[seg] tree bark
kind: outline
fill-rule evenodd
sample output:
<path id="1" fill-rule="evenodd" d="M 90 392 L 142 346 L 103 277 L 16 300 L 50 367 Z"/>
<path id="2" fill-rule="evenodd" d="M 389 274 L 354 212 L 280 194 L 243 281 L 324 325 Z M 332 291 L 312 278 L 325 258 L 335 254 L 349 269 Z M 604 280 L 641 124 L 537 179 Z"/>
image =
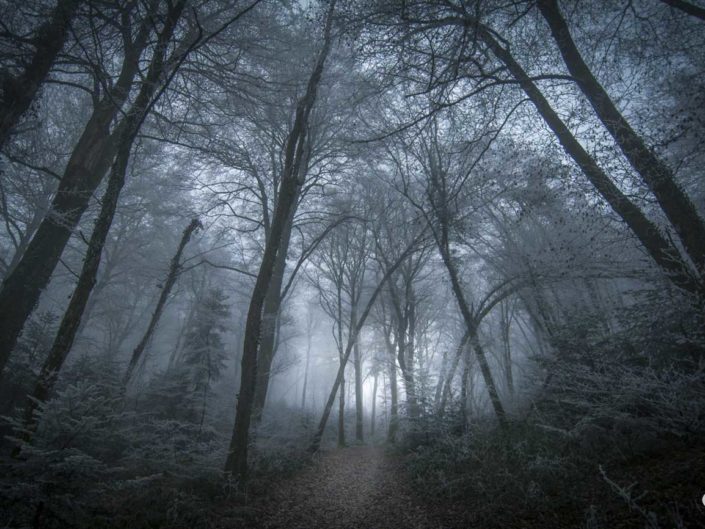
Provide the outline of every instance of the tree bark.
<path id="1" fill-rule="evenodd" d="M 670 167 L 651 150 L 634 130 L 617 108 L 603 87 L 597 80 L 585 62 L 573 40 L 566 22 L 561 13 L 556 0 L 538 0 L 538 6 L 540 11 L 550 28 L 553 37 L 557 44 L 565 64 L 602 123 L 612 136 L 624 155 L 656 198 L 662 210 L 674 228 L 684 247 L 700 274 L 705 273 L 705 224 L 698 214 L 693 203 L 677 183 Z"/>
<path id="2" fill-rule="evenodd" d="M 323 46 L 318 56 L 304 95 L 298 102 L 294 124 L 287 140 L 280 191 L 268 239 L 251 299 L 246 322 L 241 367 L 241 381 L 237 404 L 235 424 L 225 465 L 225 472 L 232 474 L 244 481 L 247 477 L 247 459 L 250 425 L 254 402 L 254 397 L 257 380 L 257 361 L 262 321 L 262 312 L 265 298 L 275 265 L 277 254 L 280 249 L 282 236 L 300 188 L 303 183 L 300 179 L 300 167 L 304 154 L 307 130 L 310 114 L 315 102 L 325 63 L 331 47 L 331 31 L 335 0 L 330 6 L 325 24 Z"/>
<path id="3" fill-rule="evenodd" d="M 293 206 L 281 237 L 281 245 L 277 255 L 272 275 L 263 304 L 262 331 L 258 355 L 258 367 L 253 409 L 253 419 L 256 424 L 261 420 L 266 400 L 270 379 L 272 365 L 276 352 L 276 346 L 277 324 L 282 302 L 282 288 L 286 265 L 286 259 L 290 242 L 293 225 L 293 219 L 297 206 Z M 300 187 L 297 191 L 296 203 L 298 202 Z"/>
<path id="4" fill-rule="evenodd" d="M 181 270 L 181 256 L 194 231 L 202 227 L 202 223 L 195 217 L 184 230 L 176 252 L 172 259 L 167 277 L 162 288 L 154 311 L 151 317 L 147 328 L 140 341 L 134 349 L 131 355 L 127 370 L 123 379 L 123 385 L 127 386 L 134 374 L 134 371 L 140 361 L 145 350 L 158 324 L 169 296 L 177 280 Z"/>
<path id="5" fill-rule="evenodd" d="M 17 77 L 4 79 L 0 99 L 0 149 L 4 146 L 24 113 L 30 108 L 58 55 L 64 47 L 68 32 L 68 28 L 82 0 L 59 0 L 49 20 L 39 27 L 34 38 L 35 51 L 31 61 Z"/>
<path id="6" fill-rule="evenodd" d="M 372 397 L 372 404 L 370 426 L 370 438 L 374 440 L 374 438 L 376 427 L 376 403 L 377 397 L 378 377 L 378 373 L 375 371 L 374 375 Z"/>
<path id="7" fill-rule="evenodd" d="M 362 360 L 359 345 L 359 341 L 356 338 L 353 349 L 353 358 L 355 385 L 356 426 L 355 431 L 356 441 L 360 443 L 364 442 L 363 409 Z M 357 307 L 355 301 L 351 311 L 351 329 L 357 325 Z"/>

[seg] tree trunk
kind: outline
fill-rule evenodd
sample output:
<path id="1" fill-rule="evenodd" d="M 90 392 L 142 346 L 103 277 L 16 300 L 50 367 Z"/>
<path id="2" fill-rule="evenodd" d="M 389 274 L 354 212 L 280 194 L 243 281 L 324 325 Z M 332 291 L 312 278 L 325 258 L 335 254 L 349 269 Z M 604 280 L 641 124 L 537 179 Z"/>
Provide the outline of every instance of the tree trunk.
<path id="1" fill-rule="evenodd" d="M 474 348 L 483 379 L 487 388 L 492 406 L 501 428 L 506 428 L 507 424 L 505 411 L 500 399 L 492 373 L 484 351 L 479 341 L 477 323 L 466 300 L 459 276 L 450 253 L 448 235 L 447 219 L 442 217 L 440 220 L 441 230 L 440 234 L 434 232 L 439 251 L 451 281 L 452 289 L 467 329 L 470 343 Z"/>
<path id="2" fill-rule="evenodd" d="M 110 134 L 110 125 L 119 114 L 137 73 L 141 53 L 146 44 L 151 24 L 144 22 L 131 48 L 127 51 L 118 80 L 110 91 L 96 106 L 73 150 L 50 208 L 17 265 L 4 279 L 0 293 L 0 373 L 4 369 L 25 323 L 38 301 L 41 293 L 48 283 L 66 245 L 101 180 L 111 164 L 117 149 L 117 140 L 125 127 L 124 119 Z"/>
<path id="3" fill-rule="evenodd" d="M 309 117 L 316 100 L 317 91 L 322 77 L 325 62 L 331 46 L 331 30 L 335 1 L 330 6 L 325 25 L 323 46 L 318 56 L 304 96 L 298 101 L 294 124 L 287 140 L 281 186 L 272 224 L 250 303 L 246 322 L 241 365 L 241 381 L 237 404 L 235 423 L 224 472 L 233 474 L 242 480 L 247 479 L 247 459 L 250 425 L 254 403 L 254 397 L 257 379 L 257 362 L 264 301 L 272 275 L 284 231 L 292 209 L 295 205 L 299 189 L 304 184 L 300 179 L 300 168 L 304 153 Z"/>
<path id="4" fill-rule="evenodd" d="M 338 396 L 339 400 L 338 421 L 338 434 L 337 441 L 338 447 L 346 447 L 345 428 L 345 394 L 346 386 L 344 373 L 340 382 L 340 387 Z M 341 357 L 341 365 L 343 360 Z"/>
<path id="5" fill-rule="evenodd" d="M 23 114 L 28 110 L 35 99 L 41 86 L 47 77 L 56 58 L 63 48 L 68 34 L 68 28 L 82 0 L 59 0 L 52 13 L 51 18 L 37 29 L 34 39 L 35 51 L 31 60 L 24 70 L 15 78 L 8 78 L 3 81 L 0 100 L 0 149 L 4 146 Z"/>
<path id="6" fill-rule="evenodd" d="M 444 383 L 445 379 L 447 375 L 448 367 L 448 353 L 447 349 L 444 349 L 441 360 L 441 365 L 439 371 L 438 378 L 435 389 L 434 394 L 434 405 L 437 411 L 440 409 L 440 403 L 443 391 Z"/>
<path id="7" fill-rule="evenodd" d="M 389 330 L 384 332 L 385 342 L 387 350 L 389 376 L 390 396 L 390 404 L 388 428 L 387 437 L 387 441 L 391 443 L 395 443 L 398 430 L 399 421 L 398 414 L 398 390 L 396 366 L 395 350 L 391 340 L 391 325 Z"/>
<path id="8" fill-rule="evenodd" d="M 258 367 L 253 409 L 253 419 L 256 424 L 261 420 L 269 385 L 272 365 L 276 351 L 276 339 L 279 315 L 282 301 L 282 287 L 286 265 L 286 261 L 293 225 L 293 219 L 296 209 L 296 204 L 291 211 L 281 237 L 281 245 L 277 255 L 271 278 L 264 301 L 262 320 L 262 333 L 258 355 Z M 296 202 L 298 202 L 300 187 L 297 191 Z"/>
<path id="9" fill-rule="evenodd" d="M 705 273 L 705 224 L 698 214 L 692 202 L 676 182 L 673 172 L 663 160 L 647 147 L 644 141 L 633 129 L 617 108 L 603 87 L 594 76 L 584 60 L 573 40 L 566 22 L 561 13 L 556 0 L 539 0 L 538 5 L 540 11 L 550 28 L 567 68 L 590 103 L 600 120 L 613 137 L 627 159 L 656 198 L 662 210 L 676 231 L 686 251 L 694 263 L 699 274 Z"/>
<path id="10" fill-rule="evenodd" d="M 629 198 L 621 192 L 579 143 L 553 109 L 535 84 L 530 79 L 508 50 L 501 46 L 488 28 L 478 24 L 477 29 L 479 36 L 516 79 L 548 126 L 554 133 L 567 154 L 573 159 L 599 193 L 628 226 L 647 251 L 654 261 L 666 274 L 675 285 L 691 293 L 698 294 L 703 293 L 703 287 L 689 274 L 677 249 L 661 234 L 659 230 Z"/>
<path id="11" fill-rule="evenodd" d="M 408 338 L 404 340 L 405 350 L 404 364 L 402 370 L 406 391 L 406 395 L 409 417 L 413 420 L 418 419 L 419 413 L 418 399 L 414 369 L 415 369 L 415 329 L 416 325 L 415 306 L 415 298 L 411 285 L 407 282 L 406 304 L 408 328 Z"/>
<path id="12" fill-rule="evenodd" d="M 353 358 L 355 385 L 356 426 L 355 431 L 356 441 L 360 443 L 364 443 L 363 416 L 363 400 L 362 367 L 362 360 L 359 345 L 359 340 L 356 338 L 353 349 Z M 351 312 L 351 329 L 355 327 L 357 323 L 357 311 L 356 302 L 354 302 Z"/>
<path id="13" fill-rule="evenodd" d="M 308 381 L 309 367 L 310 363 L 311 343 L 311 328 L 309 325 L 307 336 L 307 345 L 305 361 L 304 374 L 303 386 L 302 391 L 302 399 L 301 404 L 302 412 L 306 413 L 306 401 Z"/>
<path id="14" fill-rule="evenodd" d="M 463 432 L 467 432 L 468 428 L 468 409 L 467 411 L 468 403 L 468 379 L 470 375 L 470 363 L 467 353 L 463 357 L 463 368 L 461 378 L 460 404 L 461 426 Z"/>
<path id="15" fill-rule="evenodd" d="M 376 425 L 376 404 L 377 396 L 378 378 L 378 374 L 376 371 L 374 374 L 373 388 L 372 397 L 371 422 L 370 420 L 370 438 L 374 440 Z"/>
<path id="16" fill-rule="evenodd" d="M 25 410 L 23 440 L 29 443 L 37 426 L 35 413 L 39 403 L 45 402 L 53 388 L 55 382 L 75 339 L 91 294 L 96 283 L 103 249 L 116 211 L 121 191 L 124 185 L 132 146 L 151 105 L 160 80 L 164 73 L 166 48 L 183 9 L 186 0 L 182 0 L 170 10 L 169 17 L 159 38 L 159 42 L 147 75 L 133 106 L 131 113 L 126 116 L 118 146 L 116 158 L 111 170 L 106 190 L 101 203 L 101 208 L 92 233 L 77 284 L 63 318 L 49 354 L 44 363 L 31 398 L 29 399 Z"/>
<path id="17" fill-rule="evenodd" d="M 160 319 L 169 296 L 175 284 L 181 270 L 181 256 L 194 231 L 203 226 L 198 219 L 194 218 L 183 232 L 179 245 L 175 254 L 171 261 L 169 272 L 162 288 L 158 301 L 147 328 L 142 338 L 133 351 L 130 358 L 129 364 L 123 379 L 123 385 L 128 385 L 141 358 L 153 334 Z"/>
<path id="18" fill-rule="evenodd" d="M 700 19 L 701 20 L 705 21 L 705 9 L 690 3 L 684 0 L 660 0 L 664 3 L 689 15 Z"/>
<path id="19" fill-rule="evenodd" d="M 438 412 L 440 416 L 443 416 L 451 392 L 452 384 L 457 368 L 462 357 L 470 335 L 466 332 L 460 342 L 453 358 L 452 363 L 445 380 L 441 398 L 438 407 Z"/>
<path id="20" fill-rule="evenodd" d="M 510 395 L 514 396 L 514 381 L 512 369 L 511 340 L 510 334 L 511 328 L 511 314 L 509 305 L 505 300 L 500 307 L 500 321 L 503 350 L 503 355 L 502 355 L 505 374 L 505 380 L 507 385 L 507 389 Z"/>
<path id="21" fill-rule="evenodd" d="M 393 444 L 396 443 L 397 436 L 399 425 L 398 398 L 398 386 L 396 366 L 396 362 L 393 353 L 389 360 L 389 374 L 390 398 L 389 423 L 387 437 L 388 442 Z"/>

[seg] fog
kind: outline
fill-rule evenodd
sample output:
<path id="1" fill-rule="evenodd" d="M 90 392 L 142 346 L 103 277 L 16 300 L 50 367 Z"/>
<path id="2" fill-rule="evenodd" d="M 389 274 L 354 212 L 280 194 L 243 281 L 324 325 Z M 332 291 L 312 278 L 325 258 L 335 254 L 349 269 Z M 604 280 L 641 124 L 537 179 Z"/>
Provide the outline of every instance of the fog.
<path id="1" fill-rule="evenodd" d="M 337 0 L 0 0 L 0 525 L 4 527 L 232 528 L 693 527 L 705 525 L 705 430 L 705 148 L 705 6 L 701 0 L 580 1 L 566 0 Z"/>

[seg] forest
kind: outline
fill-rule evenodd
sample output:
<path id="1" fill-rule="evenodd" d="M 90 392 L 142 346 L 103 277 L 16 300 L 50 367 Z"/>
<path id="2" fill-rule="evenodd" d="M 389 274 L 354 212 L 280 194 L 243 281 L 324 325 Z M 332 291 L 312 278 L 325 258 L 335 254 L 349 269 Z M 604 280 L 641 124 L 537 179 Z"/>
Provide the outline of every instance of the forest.
<path id="1" fill-rule="evenodd" d="M 702 0 L 0 0 L 0 528 L 291 529 L 705 528 L 705 4 Z"/>

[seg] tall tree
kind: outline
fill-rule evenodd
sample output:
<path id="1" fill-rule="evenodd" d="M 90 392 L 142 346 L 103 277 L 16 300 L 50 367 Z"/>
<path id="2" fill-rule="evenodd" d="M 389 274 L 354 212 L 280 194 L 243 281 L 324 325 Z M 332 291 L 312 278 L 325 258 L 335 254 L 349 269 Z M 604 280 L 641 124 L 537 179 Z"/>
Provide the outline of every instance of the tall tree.
<path id="1" fill-rule="evenodd" d="M 247 459 L 250 423 L 252 415 L 257 377 L 257 361 L 262 323 L 262 314 L 263 306 L 276 261 L 277 255 L 280 250 L 282 237 L 288 223 L 300 189 L 303 184 L 301 170 L 305 153 L 308 122 L 315 103 L 325 66 L 332 44 L 332 29 L 335 1 L 332 1 L 325 22 L 322 47 L 318 55 L 304 95 L 298 102 L 293 126 L 287 140 L 284 165 L 277 204 L 272 222 L 270 236 L 267 241 L 251 299 L 246 323 L 241 366 L 241 378 L 237 404 L 236 418 L 224 471 L 246 480 L 248 466 Z"/>
<path id="2" fill-rule="evenodd" d="M 568 26 L 559 8 L 557 0 L 539 0 L 538 5 L 540 11 L 550 28 L 553 38 L 557 44 L 566 66 L 602 123 L 612 136 L 624 155 L 643 180 L 656 199 L 661 209 L 670 221 L 701 278 L 705 270 L 705 223 L 698 213 L 693 203 L 676 181 L 673 170 L 649 148 L 643 138 L 633 129 L 585 62 L 572 37 Z"/>
<path id="3" fill-rule="evenodd" d="M 118 9 L 124 53 L 120 71 L 114 82 L 101 93 L 96 94 L 93 111 L 69 159 L 47 215 L 43 219 L 14 269 L 4 278 L 0 292 L 0 371 L 4 368 L 25 322 L 38 302 L 40 294 L 47 284 L 73 231 L 87 207 L 92 196 L 112 162 L 118 145 L 118 139 L 126 125 L 124 120 L 115 127 L 111 126 L 127 100 L 139 71 L 141 56 L 147 47 L 152 28 L 151 19 L 154 13 L 156 2 L 152 2 L 147 13 L 138 13 L 134 3 Z M 97 86 L 105 86 L 97 82 Z"/>
<path id="4" fill-rule="evenodd" d="M 126 118 L 127 125 L 123 131 L 115 162 L 112 168 L 98 218 L 90 240 L 79 279 L 63 318 L 52 347 L 44 363 L 33 393 L 26 407 L 25 418 L 25 441 L 28 441 L 36 426 L 34 414 L 38 405 L 46 400 L 53 387 L 59 372 L 73 344 L 96 280 L 103 250 L 118 203 L 120 192 L 125 182 L 132 145 L 149 110 L 155 101 L 156 92 L 164 82 L 165 71 L 169 65 L 166 57 L 167 47 L 171 40 L 184 8 L 185 0 L 175 3 L 167 15 L 164 26 L 159 35 L 160 44 L 156 49 L 145 81 L 133 107 L 133 113 Z"/>
<path id="5" fill-rule="evenodd" d="M 165 305 L 178 278 L 182 266 L 181 257 L 185 248 L 193 234 L 196 230 L 203 227 L 199 219 L 192 219 L 188 226 L 184 230 L 180 242 L 170 264 L 169 270 L 166 279 L 161 287 L 161 291 L 156 305 L 144 334 L 132 352 L 128 366 L 124 376 L 123 382 L 126 386 L 134 375 L 135 370 L 143 356 L 145 350 L 155 331 L 163 312 Z"/>

